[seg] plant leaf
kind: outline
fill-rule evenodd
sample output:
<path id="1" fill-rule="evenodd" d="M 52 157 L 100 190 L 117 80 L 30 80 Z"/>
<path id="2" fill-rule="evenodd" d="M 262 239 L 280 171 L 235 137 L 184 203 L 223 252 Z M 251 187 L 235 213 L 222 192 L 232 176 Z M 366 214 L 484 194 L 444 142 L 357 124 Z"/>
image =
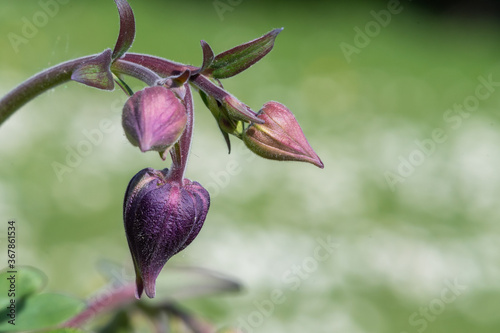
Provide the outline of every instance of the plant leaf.
<path id="1" fill-rule="evenodd" d="M 265 35 L 259 38 L 233 48 L 217 55 L 211 65 L 202 73 L 207 74 L 210 74 L 217 79 L 228 78 L 241 72 L 253 65 L 271 51 L 274 45 L 274 42 L 277 36 L 284 28 L 279 28 L 271 31 Z"/>
<path id="2" fill-rule="evenodd" d="M 41 291 L 45 286 L 47 282 L 47 278 L 45 274 L 36 268 L 27 266 L 25 267 L 18 267 L 16 273 L 8 273 L 8 271 L 3 271 L 0 275 L 0 290 L 2 291 L 0 294 L 0 312 L 10 304 L 10 299 L 15 298 L 16 300 L 20 300 L 33 294 Z M 14 289 L 15 297 L 9 297 L 11 286 L 11 282 L 15 287 Z M 12 275 L 14 278 L 12 281 L 9 279 Z"/>
<path id="3" fill-rule="evenodd" d="M 203 53 L 203 62 L 199 72 L 202 72 L 210 66 L 214 60 L 214 55 L 213 51 L 209 45 L 208 43 L 203 40 L 200 41 L 202 47 Z"/>
<path id="4" fill-rule="evenodd" d="M 219 127 L 221 134 L 222 134 L 228 148 L 228 152 L 230 155 L 231 149 L 231 144 L 230 139 L 228 133 L 224 131 L 221 127 L 220 122 L 220 118 L 222 113 L 221 109 L 221 105 L 218 104 L 216 99 L 213 97 L 206 94 L 201 90 L 199 90 L 200 95 L 202 100 L 207 108 L 210 110 L 216 121 Z"/>
<path id="5" fill-rule="evenodd" d="M 110 68 L 112 60 L 111 55 L 111 49 L 106 49 L 105 51 L 95 57 L 80 65 L 72 74 L 71 79 L 89 86 L 105 90 L 114 90 L 114 80 Z"/>
<path id="6" fill-rule="evenodd" d="M 81 300 L 64 295 L 51 293 L 44 293 L 30 297 L 20 304 L 16 301 L 16 308 L 15 325 L 5 322 L 0 323 L 0 332 L 11 332 L 42 329 L 53 327 L 64 322 L 77 314 L 85 308 L 85 303 Z M 0 311 L 2 318 L 8 317 L 6 311 Z"/>
<path id="7" fill-rule="evenodd" d="M 134 15 L 132 9 L 126 0 L 115 0 L 119 12 L 120 20 L 120 29 L 119 34 L 113 53 L 112 58 L 113 60 L 117 59 L 121 57 L 129 50 L 133 43 L 135 36 L 135 20 Z"/>

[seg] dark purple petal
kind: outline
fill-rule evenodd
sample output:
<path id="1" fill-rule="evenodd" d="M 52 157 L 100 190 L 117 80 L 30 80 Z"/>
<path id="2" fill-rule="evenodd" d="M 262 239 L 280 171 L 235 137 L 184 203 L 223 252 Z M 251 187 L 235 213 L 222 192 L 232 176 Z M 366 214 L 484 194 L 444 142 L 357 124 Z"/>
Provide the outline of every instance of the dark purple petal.
<path id="1" fill-rule="evenodd" d="M 210 204 L 209 194 L 199 183 L 186 180 L 182 184 L 169 180 L 169 171 L 165 169 L 160 171 L 148 168 L 140 171 L 130 182 L 126 192 L 124 203 L 124 223 L 127 239 L 134 263 L 136 273 L 137 295 L 139 299 L 143 291 L 151 298 L 155 296 L 155 287 L 156 279 L 166 262 L 174 255 L 182 250 L 193 241 L 203 226 Z"/>
<path id="2" fill-rule="evenodd" d="M 208 191 L 204 188 L 197 182 L 192 182 L 186 179 L 184 181 L 186 190 L 192 195 L 195 206 L 195 218 L 192 229 L 188 237 L 184 243 L 181 247 L 177 252 L 179 252 L 186 248 L 198 235 L 203 225 L 207 215 L 210 205 L 210 197 Z"/>
<path id="3" fill-rule="evenodd" d="M 233 48 L 217 55 L 214 60 L 211 66 L 204 71 L 204 74 L 209 74 L 215 78 L 219 78 L 219 79 L 231 77 L 243 71 L 251 66 L 261 59 L 271 51 L 274 45 L 274 42 L 277 36 L 284 28 L 279 28 L 271 31 L 265 35 L 259 38 Z"/>
<path id="4" fill-rule="evenodd" d="M 176 184 L 167 184 L 147 193 L 138 204 L 135 214 L 135 223 L 131 231 L 136 235 L 136 244 L 138 252 L 136 256 L 139 260 L 138 264 L 142 277 L 146 294 L 152 299 L 155 295 L 155 282 L 158 275 L 167 261 L 178 252 L 190 234 L 195 216 L 194 202 L 188 192 Z"/>
<path id="5" fill-rule="evenodd" d="M 114 80 L 110 68 L 112 60 L 111 57 L 111 50 L 108 49 L 80 65 L 72 74 L 71 79 L 74 81 L 79 82 L 92 87 L 105 90 L 114 90 Z"/>
<path id="6" fill-rule="evenodd" d="M 120 29 L 118 38 L 112 56 L 113 60 L 117 59 L 123 56 L 128 50 L 131 46 L 134 40 L 135 36 L 135 21 L 133 12 L 130 6 L 126 0 L 115 0 L 119 12 L 120 20 Z"/>

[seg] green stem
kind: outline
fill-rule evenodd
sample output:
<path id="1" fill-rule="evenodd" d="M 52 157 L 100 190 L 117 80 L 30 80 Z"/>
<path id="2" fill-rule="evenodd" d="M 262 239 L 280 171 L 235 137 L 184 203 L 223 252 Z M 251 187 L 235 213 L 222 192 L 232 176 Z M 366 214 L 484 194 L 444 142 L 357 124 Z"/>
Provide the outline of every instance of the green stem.
<path id="1" fill-rule="evenodd" d="M 11 91 L 0 100 L 0 125 L 7 119 L 17 110 L 34 98 L 42 93 L 55 87 L 63 83 L 70 81 L 72 74 L 76 68 L 84 62 L 93 58 L 97 55 L 92 55 L 65 62 L 45 70 L 35 75 L 21 84 Z"/>
<path id="2" fill-rule="evenodd" d="M 125 92 L 126 95 L 130 97 L 131 96 L 134 94 L 133 90 L 118 76 L 115 73 L 114 76 L 115 83 L 117 83 L 121 89 Z"/>

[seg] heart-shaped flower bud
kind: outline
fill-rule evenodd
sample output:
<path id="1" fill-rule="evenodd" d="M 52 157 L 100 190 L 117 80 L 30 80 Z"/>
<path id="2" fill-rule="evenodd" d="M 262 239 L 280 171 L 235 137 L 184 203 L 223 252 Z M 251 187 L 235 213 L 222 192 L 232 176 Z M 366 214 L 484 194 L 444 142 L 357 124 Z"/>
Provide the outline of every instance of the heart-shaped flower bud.
<path id="1" fill-rule="evenodd" d="M 136 273 L 137 297 L 139 299 L 143 291 L 152 299 L 155 295 L 155 287 L 156 279 L 166 262 L 174 255 L 190 244 L 198 234 L 202 227 L 209 209 L 210 201 L 209 193 L 199 183 L 184 179 L 182 184 L 169 179 L 168 169 L 160 170 L 147 168 L 140 171 L 130 182 L 125 195 L 124 206 L 124 226 Z"/>
<path id="2" fill-rule="evenodd" d="M 128 139 L 134 146 L 138 146 L 142 152 L 151 150 L 158 151 L 164 156 L 166 151 L 179 139 L 186 125 L 187 119 L 186 109 L 182 103 L 173 92 L 162 86 L 149 87 L 137 92 L 128 99 L 123 109 L 122 124 Z"/>
<path id="3" fill-rule="evenodd" d="M 251 124 L 246 130 L 243 135 L 243 140 L 248 148 L 258 155 L 265 158 L 277 160 L 283 160 L 302 161 L 311 163 L 321 168 L 325 167 L 319 157 L 310 146 L 293 114 L 283 105 L 277 102 L 271 102 L 265 104 L 258 114 L 258 118 L 264 121 L 264 124 Z"/>

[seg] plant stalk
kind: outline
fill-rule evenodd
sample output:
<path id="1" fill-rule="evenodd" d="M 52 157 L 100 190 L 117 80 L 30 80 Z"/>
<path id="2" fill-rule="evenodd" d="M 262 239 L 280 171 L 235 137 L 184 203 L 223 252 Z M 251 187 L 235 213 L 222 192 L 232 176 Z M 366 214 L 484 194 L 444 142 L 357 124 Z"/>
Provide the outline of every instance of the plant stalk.
<path id="1" fill-rule="evenodd" d="M 28 102 L 42 93 L 70 80 L 73 72 L 83 63 L 95 57 L 97 55 L 91 55 L 62 63 L 45 70 L 33 76 L 12 90 L 0 100 L 0 125 L 12 115 L 16 111 Z"/>

